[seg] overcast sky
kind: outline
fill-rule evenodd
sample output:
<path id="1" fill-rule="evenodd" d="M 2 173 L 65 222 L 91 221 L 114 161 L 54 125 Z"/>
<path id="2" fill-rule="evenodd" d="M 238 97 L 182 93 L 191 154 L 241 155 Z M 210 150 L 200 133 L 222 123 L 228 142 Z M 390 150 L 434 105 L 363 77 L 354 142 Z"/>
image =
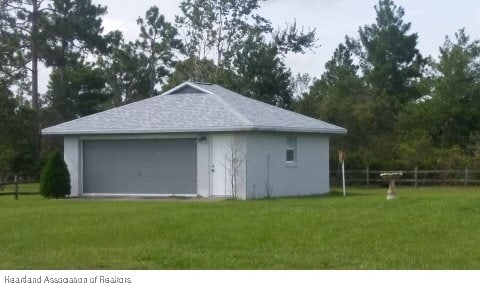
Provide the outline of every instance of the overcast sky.
<path id="1" fill-rule="evenodd" d="M 379 2 L 376 0 L 269 0 L 263 3 L 259 13 L 277 26 L 283 27 L 286 23 L 296 19 L 298 25 L 307 28 L 316 28 L 317 32 L 319 48 L 305 54 L 288 55 L 286 62 L 293 72 L 309 73 L 313 76 L 320 76 L 324 69 L 324 65 L 331 57 L 335 48 L 344 40 L 345 34 L 357 38 L 359 26 L 375 23 L 375 14 L 374 5 Z M 405 9 L 404 21 L 412 23 L 411 32 L 417 32 L 419 37 L 418 47 L 424 56 L 430 55 L 437 58 L 439 46 L 444 42 L 446 34 L 453 38 L 455 32 L 464 27 L 472 39 L 480 39 L 480 1 L 476 0 L 395 0 L 395 3 Z M 103 17 L 106 32 L 117 29 L 122 31 L 127 40 L 134 40 L 140 32 L 135 21 L 140 16 L 144 16 L 146 10 L 153 5 L 158 6 L 160 10 L 170 21 L 174 21 L 174 16 L 181 14 L 178 6 L 181 0 L 93 0 L 94 3 L 108 6 L 108 14 Z M 42 75 L 40 92 L 45 92 L 48 75 L 45 71 Z"/>

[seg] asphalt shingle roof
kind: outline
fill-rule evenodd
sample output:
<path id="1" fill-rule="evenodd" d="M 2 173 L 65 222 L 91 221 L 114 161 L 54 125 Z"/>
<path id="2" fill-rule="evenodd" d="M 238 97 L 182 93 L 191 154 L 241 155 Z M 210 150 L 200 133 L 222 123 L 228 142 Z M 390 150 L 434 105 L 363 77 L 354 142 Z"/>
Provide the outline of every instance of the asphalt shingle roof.
<path id="1" fill-rule="evenodd" d="M 164 94 L 66 122 L 42 130 L 42 134 L 48 135 L 105 134 L 152 133 L 180 133 L 203 132 L 247 131 L 271 131 L 340 134 L 346 134 L 346 129 L 328 123 L 270 105 L 241 95 L 217 85 L 189 82 L 185 82 Z"/>

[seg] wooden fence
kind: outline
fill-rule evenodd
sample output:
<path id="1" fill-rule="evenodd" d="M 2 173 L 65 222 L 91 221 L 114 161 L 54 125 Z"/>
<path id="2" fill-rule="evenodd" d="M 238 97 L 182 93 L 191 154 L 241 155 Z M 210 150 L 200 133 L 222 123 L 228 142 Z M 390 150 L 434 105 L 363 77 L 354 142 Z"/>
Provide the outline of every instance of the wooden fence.
<path id="1" fill-rule="evenodd" d="M 364 185 L 387 184 L 387 182 L 380 177 L 380 174 L 386 172 L 402 172 L 403 174 L 402 178 L 396 181 L 396 184 L 410 185 L 415 187 L 429 185 L 461 185 L 465 186 L 472 185 L 480 185 L 480 170 L 471 170 L 467 168 L 460 170 L 419 170 L 416 168 L 410 171 L 406 170 L 391 171 L 371 170 L 367 166 L 366 170 L 345 170 L 345 179 L 347 184 L 354 185 Z M 332 184 L 336 185 L 340 185 L 342 181 L 341 170 L 332 170 L 330 173 L 330 179 Z"/>
<path id="2" fill-rule="evenodd" d="M 19 195 L 26 195 L 39 194 L 39 192 L 20 192 L 19 189 L 19 185 L 21 184 L 25 184 L 38 183 L 38 181 L 32 180 L 19 180 L 18 176 L 14 174 L 14 178 L 12 182 L 0 182 L 0 195 L 13 195 L 16 200 L 18 200 Z M 13 191 L 5 191 L 4 188 L 9 185 L 13 185 Z"/>

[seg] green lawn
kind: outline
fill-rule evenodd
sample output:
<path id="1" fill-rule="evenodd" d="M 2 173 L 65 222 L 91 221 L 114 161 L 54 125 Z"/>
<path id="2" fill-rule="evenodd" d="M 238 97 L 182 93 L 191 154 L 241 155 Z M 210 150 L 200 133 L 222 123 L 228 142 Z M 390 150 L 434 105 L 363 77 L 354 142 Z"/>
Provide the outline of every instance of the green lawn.
<path id="1" fill-rule="evenodd" d="M 245 201 L 146 200 L 90 200 L 80 199 L 46 200 L 38 196 L 21 196 L 17 202 L 10 196 L 0 196 L 0 269 L 480 269 L 480 188 L 453 188 L 413 189 L 399 188 L 399 199 L 392 201 L 385 200 L 386 189 L 349 189 L 346 199 L 336 189 L 329 196 L 319 197 Z"/>

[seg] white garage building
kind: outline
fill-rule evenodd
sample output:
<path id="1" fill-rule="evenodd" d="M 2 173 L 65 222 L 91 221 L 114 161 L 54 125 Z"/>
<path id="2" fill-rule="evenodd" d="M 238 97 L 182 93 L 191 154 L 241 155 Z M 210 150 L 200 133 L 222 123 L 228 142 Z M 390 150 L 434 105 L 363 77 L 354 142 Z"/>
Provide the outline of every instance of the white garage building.
<path id="1" fill-rule="evenodd" d="M 64 157 L 70 173 L 72 190 L 71 196 L 121 195 L 128 196 L 183 196 L 257 198 L 272 196 L 295 196 L 327 193 L 329 189 L 329 134 L 346 134 L 346 129 L 248 98 L 217 85 L 202 83 L 186 82 L 161 95 L 43 129 L 42 135 L 64 135 Z"/>

